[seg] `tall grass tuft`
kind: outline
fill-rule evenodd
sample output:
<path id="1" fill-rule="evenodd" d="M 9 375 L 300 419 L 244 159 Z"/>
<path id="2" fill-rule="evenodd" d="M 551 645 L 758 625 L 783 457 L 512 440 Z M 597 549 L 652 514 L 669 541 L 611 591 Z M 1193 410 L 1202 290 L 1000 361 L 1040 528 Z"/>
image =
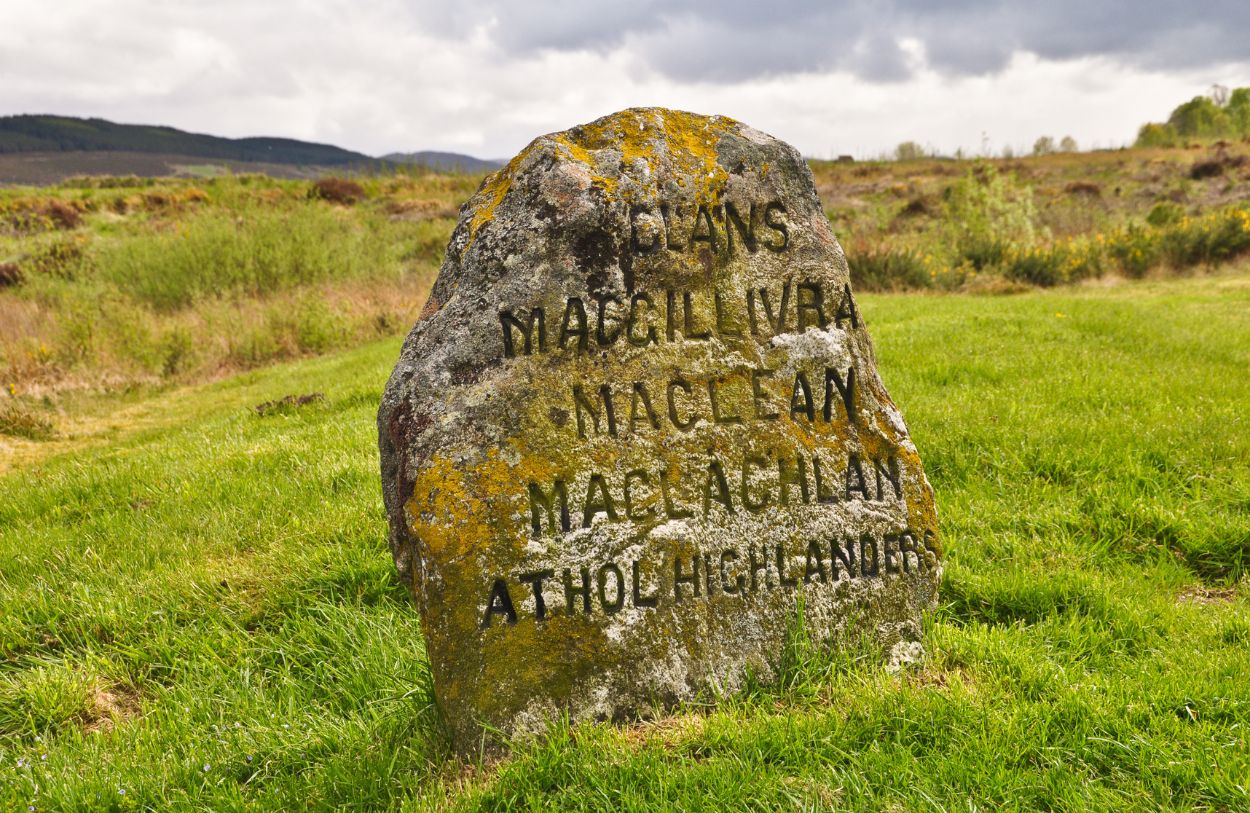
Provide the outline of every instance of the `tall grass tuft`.
<path id="1" fill-rule="evenodd" d="M 383 232 L 386 225 L 381 219 L 348 219 L 322 206 L 309 204 L 274 209 L 252 208 L 244 216 L 215 211 L 189 217 L 166 231 L 117 243 L 99 252 L 96 261 L 99 277 L 137 301 L 163 312 L 184 308 L 204 298 L 232 295 L 258 296 L 319 282 L 364 277 L 395 270 L 405 247 L 402 242 Z"/>

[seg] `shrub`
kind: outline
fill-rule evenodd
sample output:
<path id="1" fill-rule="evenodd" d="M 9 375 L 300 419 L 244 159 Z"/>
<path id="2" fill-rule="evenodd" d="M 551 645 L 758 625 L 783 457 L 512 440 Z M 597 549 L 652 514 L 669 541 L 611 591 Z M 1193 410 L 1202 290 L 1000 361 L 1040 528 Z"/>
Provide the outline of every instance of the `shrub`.
<path id="1" fill-rule="evenodd" d="M 1072 195 L 1083 195 L 1091 197 L 1101 197 L 1102 188 L 1096 183 L 1088 181 L 1074 181 L 1067 184 L 1064 188 L 1065 193 Z"/>
<path id="2" fill-rule="evenodd" d="M 65 235 L 42 244 L 22 262 L 25 268 L 36 274 L 67 280 L 74 280 L 82 277 L 88 260 L 87 253 L 89 238 L 85 235 L 70 236 Z"/>
<path id="3" fill-rule="evenodd" d="M 0 288 L 17 286 L 24 280 L 20 266 L 15 263 L 0 263 Z"/>
<path id="4" fill-rule="evenodd" d="M 1170 125 L 1158 123 L 1147 123 L 1139 129 L 1135 145 L 1141 147 L 1150 147 L 1165 148 L 1178 146 L 1179 140 L 1178 134 Z"/>
<path id="5" fill-rule="evenodd" d="M 1004 275 L 1009 279 L 1044 287 L 1049 287 L 1066 281 L 1063 254 L 1059 251 L 1044 249 L 1026 249 L 1018 252 L 1012 252 L 1003 259 Z"/>
<path id="6" fill-rule="evenodd" d="M 1223 174 L 1225 169 L 1223 161 L 1217 158 L 1195 162 L 1191 167 L 1188 174 L 1191 179 L 1200 180 L 1219 176 Z"/>
<path id="7" fill-rule="evenodd" d="M 92 189 L 112 189 L 149 187 L 158 184 L 158 179 L 150 177 L 140 177 L 132 174 L 123 176 L 72 176 L 61 182 L 61 186 L 69 188 Z"/>
<path id="8" fill-rule="evenodd" d="M 44 214 L 57 229 L 72 229 L 81 225 L 82 215 L 75 207 L 61 200 L 52 199 L 43 204 L 42 210 Z"/>
<path id="9" fill-rule="evenodd" d="M 1148 224 L 1155 227 L 1164 227 L 1180 221 L 1184 213 L 1183 208 L 1174 202 L 1168 201 L 1160 201 L 1153 206 L 1146 218 Z"/>
<path id="10" fill-rule="evenodd" d="M 1043 248 L 1037 248 L 1011 252 L 1004 260 L 1004 275 L 1009 279 L 1045 287 L 1098 277 L 1102 274 L 1101 248 L 1090 240 L 1070 240 Z"/>
<path id="11" fill-rule="evenodd" d="M 895 250 L 884 248 L 876 248 L 862 251 L 847 252 L 847 259 L 853 286 L 857 289 L 868 291 L 890 291 L 930 287 L 933 278 L 921 255 L 909 249 Z"/>
<path id="12" fill-rule="evenodd" d="M 359 183 L 346 179 L 332 177 L 320 179 L 314 182 L 308 195 L 312 198 L 344 205 L 352 205 L 365 198 L 365 190 Z"/>
<path id="13" fill-rule="evenodd" d="M 1250 251 L 1250 210 L 1240 207 L 1233 207 L 1211 213 L 1197 220 L 1184 219 L 1163 232 L 1162 250 L 1168 261 L 1176 268 L 1221 262 Z"/>
<path id="14" fill-rule="evenodd" d="M 47 418 L 34 412 L 12 399 L 7 399 L 0 403 L 0 434 L 32 440 L 44 440 L 54 436 L 55 428 Z"/>
<path id="15" fill-rule="evenodd" d="M 898 214 L 899 218 L 907 218 L 925 216 L 931 214 L 930 202 L 923 197 L 917 197 L 912 199 L 902 207 Z"/>
<path id="16" fill-rule="evenodd" d="M 899 144 L 895 149 L 895 159 L 901 161 L 916 160 L 926 157 L 927 154 L 924 148 L 918 143 L 914 141 L 907 141 Z"/>
<path id="17" fill-rule="evenodd" d="M 161 358 L 162 375 L 167 378 L 178 374 L 188 368 L 194 349 L 194 342 L 190 332 L 184 328 L 174 327 L 162 340 L 159 351 Z"/>
<path id="18" fill-rule="evenodd" d="M 1133 278 L 1141 278 L 1160 261 L 1160 241 L 1158 232 L 1145 229 L 1137 225 L 1133 225 L 1114 234 L 1107 242 L 1107 250 L 1110 257 L 1124 274 Z"/>
<path id="19" fill-rule="evenodd" d="M 1001 264 L 1009 252 L 1032 247 L 1039 236 L 1031 188 L 1020 184 L 1014 176 L 1000 173 L 991 165 L 977 165 L 945 192 L 945 215 L 948 243 L 955 248 L 954 266 L 966 260 L 978 271 Z"/>
<path id="20" fill-rule="evenodd" d="M 76 228 L 82 223 L 82 213 L 79 207 L 68 202 L 53 198 L 32 200 L 20 200 L 0 209 L 0 214 L 7 223 L 8 227 L 19 233 L 37 233 L 55 230 L 68 230 Z"/>

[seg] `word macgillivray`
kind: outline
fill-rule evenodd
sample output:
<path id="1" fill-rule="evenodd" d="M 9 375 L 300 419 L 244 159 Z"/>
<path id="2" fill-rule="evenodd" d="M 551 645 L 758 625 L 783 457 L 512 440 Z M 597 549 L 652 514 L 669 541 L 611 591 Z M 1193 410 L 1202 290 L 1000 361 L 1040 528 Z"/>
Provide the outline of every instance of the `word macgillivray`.
<path id="1" fill-rule="evenodd" d="M 741 301 L 731 303 L 728 295 L 718 291 L 696 292 L 667 288 L 657 294 L 635 291 L 626 298 L 609 293 L 565 297 L 558 326 L 548 327 L 547 307 L 536 305 L 526 308 L 503 307 L 498 312 L 502 335 L 502 355 L 507 358 L 551 351 L 591 352 L 620 343 L 640 347 L 678 341 L 705 341 L 713 338 L 730 342 L 742 341 L 748 335 L 760 343 L 793 330 L 800 333 L 811 327 L 859 328 L 859 316 L 849 284 L 832 293 L 819 281 L 785 282 L 771 290 L 767 287 L 747 290 Z M 699 313 L 713 314 L 705 323 Z"/>

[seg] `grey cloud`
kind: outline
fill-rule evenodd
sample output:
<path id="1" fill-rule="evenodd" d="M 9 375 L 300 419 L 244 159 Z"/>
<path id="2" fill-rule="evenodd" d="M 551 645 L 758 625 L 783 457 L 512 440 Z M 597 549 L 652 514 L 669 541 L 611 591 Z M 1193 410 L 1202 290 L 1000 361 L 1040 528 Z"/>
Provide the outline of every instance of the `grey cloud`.
<path id="1" fill-rule="evenodd" d="M 469 0 L 457 6 L 462 12 L 455 24 L 445 16 L 433 22 L 436 27 L 463 26 L 467 20 L 485 25 L 496 45 L 509 56 L 535 55 L 545 51 L 610 51 L 622 47 L 651 70 L 678 81 L 728 83 L 756 77 L 839 70 L 873 81 L 906 80 L 918 66 L 898 45 L 905 38 L 921 42 L 928 66 L 950 75 L 983 75 L 1004 69 L 1014 53 L 1024 51 L 1057 60 L 1099 55 L 1133 67 L 1168 69 L 1190 68 L 1247 60 L 1250 37 L 1250 3 L 1238 0 L 1180 3 L 1173 0 L 1058 0 L 1048 3 L 1010 3 L 985 0 L 897 0 L 832 3 L 815 0 L 689 0 L 620 2 L 563 0 L 541 6 L 496 0 Z"/>

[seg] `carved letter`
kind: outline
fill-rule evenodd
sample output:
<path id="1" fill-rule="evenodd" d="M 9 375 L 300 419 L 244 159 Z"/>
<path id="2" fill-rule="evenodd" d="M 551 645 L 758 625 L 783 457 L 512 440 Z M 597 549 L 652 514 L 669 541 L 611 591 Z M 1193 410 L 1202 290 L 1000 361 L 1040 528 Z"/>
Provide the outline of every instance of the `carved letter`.
<path id="1" fill-rule="evenodd" d="M 554 502 L 558 499 L 560 511 L 559 529 L 563 532 L 570 531 L 570 517 L 568 508 L 567 491 L 563 480 L 559 479 L 554 481 L 552 493 L 548 494 L 544 493 L 537 483 L 532 482 L 528 483 L 528 489 L 533 537 L 540 537 L 542 533 L 542 519 L 545 511 L 549 527 L 554 530 L 556 526 Z"/>
<path id="2" fill-rule="evenodd" d="M 508 358 L 515 357 L 516 353 L 513 337 L 513 329 L 519 330 L 523 338 L 522 354 L 531 355 L 533 348 L 533 337 L 535 325 L 537 326 L 537 344 L 540 352 L 545 351 L 545 326 L 543 308 L 537 307 L 531 310 L 527 316 L 514 315 L 511 310 L 502 310 L 499 315 L 503 332 L 504 356 Z M 518 309 L 517 314 L 524 313 Z"/>
<path id="3" fill-rule="evenodd" d="M 502 615 L 508 624 L 517 624 L 517 617 L 512 600 L 505 581 L 498 577 L 493 583 L 481 627 L 485 629 L 490 627 L 493 615 Z"/>

